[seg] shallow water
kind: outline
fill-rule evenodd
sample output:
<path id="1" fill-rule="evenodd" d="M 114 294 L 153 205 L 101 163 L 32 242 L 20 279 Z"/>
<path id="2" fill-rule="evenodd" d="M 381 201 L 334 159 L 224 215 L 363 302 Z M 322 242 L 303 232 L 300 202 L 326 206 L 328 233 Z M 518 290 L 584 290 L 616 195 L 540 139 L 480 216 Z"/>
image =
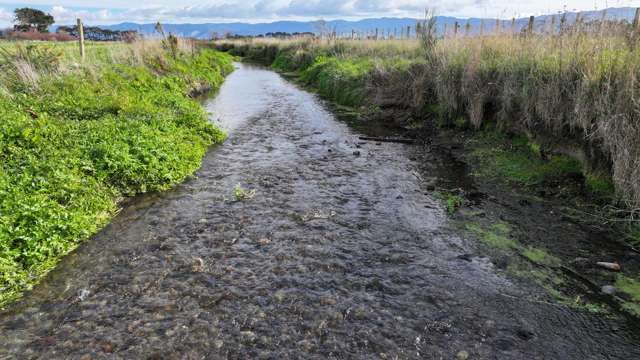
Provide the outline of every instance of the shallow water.
<path id="1" fill-rule="evenodd" d="M 209 152 L 196 178 L 165 194 L 143 196 L 127 206 L 111 225 L 62 261 L 61 265 L 19 303 L 0 316 L 0 358 L 184 358 L 241 359 L 324 358 L 449 359 L 464 349 L 475 359 L 630 359 L 640 357 L 637 334 L 621 323 L 556 305 L 529 300 L 532 291 L 499 276 L 487 258 L 461 259 L 457 256 L 473 252 L 473 244 L 451 226 L 440 204 L 423 188 L 424 168 L 420 163 L 420 146 L 358 141 L 358 134 L 336 119 L 315 96 L 297 88 L 269 70 L 239 64 L 208 108 L 231 135 L 227 141 Z M 252 199 L 236 202 L 233 193 L 237 184 L 256 193 Z"/>

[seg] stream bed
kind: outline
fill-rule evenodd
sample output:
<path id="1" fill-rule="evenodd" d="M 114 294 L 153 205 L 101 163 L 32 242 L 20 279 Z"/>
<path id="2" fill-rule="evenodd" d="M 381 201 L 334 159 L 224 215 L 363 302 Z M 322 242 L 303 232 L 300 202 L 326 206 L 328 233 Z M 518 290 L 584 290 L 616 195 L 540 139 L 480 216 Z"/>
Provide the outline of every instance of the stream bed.
<path id="1" fill-rule="evenodd" d="M 441 203 L 425 188 L 420 146 L 359 141 L 358 132 L 335 118 L 321 100 L 266 69 L 240 64 L 208 106 L 213 120 L 230 131 L 228 140 L 208 153 L 197 176 L 167 193 L 142 196 L 126 206 L 110 225 L 62 261 L 37 287 L 0 316 L 0 358 L 93 359 L 111 358 L 182 359 L 452 359 L 469 355 L 468 359 L 640 359 L 640 335 L 620 321 L 556 304 L 530 300 L 533 290 L 498 273 L 489 258 L 463 256 L 474 252 L 475 243 L 452 225 Z"/>

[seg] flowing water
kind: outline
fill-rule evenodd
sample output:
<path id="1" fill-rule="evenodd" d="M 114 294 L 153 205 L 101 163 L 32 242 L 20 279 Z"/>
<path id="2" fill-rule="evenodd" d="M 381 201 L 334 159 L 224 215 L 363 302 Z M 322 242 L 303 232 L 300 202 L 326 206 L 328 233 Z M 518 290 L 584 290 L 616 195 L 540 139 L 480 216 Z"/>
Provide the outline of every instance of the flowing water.
<path id="1" fill-rule="evenodd" d="M 240 64 L 208 107 L 216 121 L 229 130 L 229 140 L 209 152 L 197 177 L 167 193 L 140 197 L 125 207 L 113 223 L 62 261 L 58 268 L 20 302 L 0 316 L 0 358 L 70 358 L 301 359 L 312 358 L 452 359 L 463 350 L 473 359 L 640 359 L 638 336 L 624 324 L 562 306 L 529 300 L 532 291 L 497 274 L 488 258 L 459 256 L 473 251 L 474 244 L 451 226 L 443 209 L 421 184 L 420 146 L 359 141 L 357 133 L 336 119 L 319 100 L 268 70 Z M 238 202 L 233 190 L 239 183 L 249 198 Z"/>

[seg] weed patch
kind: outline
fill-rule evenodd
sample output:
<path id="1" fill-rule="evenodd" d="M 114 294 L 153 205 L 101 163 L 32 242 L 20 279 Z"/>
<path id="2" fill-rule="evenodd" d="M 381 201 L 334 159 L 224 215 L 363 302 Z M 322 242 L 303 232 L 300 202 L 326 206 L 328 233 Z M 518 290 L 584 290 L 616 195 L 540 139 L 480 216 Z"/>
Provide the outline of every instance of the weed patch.
<path id="1" fill-rule="evenodd" d="M 187 96 L 191 89 L 205 83 L 215 88 L 222 83 L 224 75 L 232 70 L 230 56 L 211 50 L 203 50 L 194 55 L 185 54 L 175 59 L 159 53 L 143 58 L 142 65 L 133 59 L 87 62 L 90 71 L 83 67 L 62 72 L 33 65 L 38 77 L 37 86 L 26 86 L 21 77 L 11 75 L 15 68 L 6 64 L 28 57 L 34 63 L 53 56 L 51 51 L 9 49 L 5 49 L 2 79 L 9 80 L 7 92 L 0 92 L 0 228 L 0 307 L 16 298 L 52 268 L 60 257 L 68 253 L 106 224 L 116 212 L 118 199 L 140 193 L 165 190 L 182 181 L 198 168 L 208 146 L 223 139 L 225 134 L 209 123 L 207 114 L 198 103 Z"/>

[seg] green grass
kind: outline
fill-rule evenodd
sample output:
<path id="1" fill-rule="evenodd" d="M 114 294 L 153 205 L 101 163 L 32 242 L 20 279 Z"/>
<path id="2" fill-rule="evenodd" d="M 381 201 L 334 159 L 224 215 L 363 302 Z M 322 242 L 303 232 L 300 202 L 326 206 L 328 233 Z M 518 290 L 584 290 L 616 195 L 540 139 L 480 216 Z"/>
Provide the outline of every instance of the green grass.
<path id="1" fill-rule="evenodd" d="M 209 123 L 207 114 L 198 103 L 187 96 L 191 89 L 199 84 L 208 83 L 217 88 L 222 82 L 224 75 L 232 70 L 230 56 L 210 50 L 204 50 L 193 56 L 185 55 L 176 60 L 157 54 L 147 57 L 142 65 L 127 61 L 115 62 L 107 57 L 61 72 L 32 69 L 40 76 L 36 84 L 27 83 L 13 70 L 10 57 L 0 64 L 4 87 L 0 97 L 0 307 L 17 297 L 36 282 L 66 254 L 105 225 L 116 212 L 118 201 L 123 197 L 151 191 L 165 190 L 182 181 L 198 168 L 208 146 L 223 139 L 224 134 Z"/>
<path id="2" fill-rule="evenodd" d="M 511 250 L 519 248 L 519 243 L 510 236 L 511 228 L 507 223 L 499 223 L 491 225 L 489 228 L 482 227 L 481 225 L 473 223 L 466 224 L 466 229 L 478 236 L 480 240 L 490 247 L 502 250 Z"/>
<path id="3" fill-rule="evenodd" d="M 582 174 L 582 166 L 580 162 L 562 155 L 550 155 L 548 159 L 540 158 L 540 150 L 537 145 L 529 143 L 525 137 L 516 137 L 509 139 L 499 133 L 484 133 L 476 136 L 475 142 L 478 146 L 473 150 L 473 155 L 480 165 L 477 171 L 478 175 L 496 178 L 501 178 L 511 182 L 527 186 L 539 185 L 567 178 L 569 176 Z"/>
<path id="4" fill-rule="evenodd" d="M 561 260 L 558 258 L 550 254 L 546 251 L 542 249 L 532 247 L 528 247 L 522 251 L 522 255 L 526 257 L 530 261 L 534 263 L 553 267 L 561 265 Z"/>
<path id="5" fill-rule="evenodd" d="M 630 278 L 621 274 L 618 274 L 616 281 L 614 285 L 620 291 L 628 295 L 631 299 L 630 301 L 626 302 L 623 306 L 624 309 L 637 316 L 640 316 L 640 281 Z"/>
<path id="6" fill-rule="evenodd" d="M 615 186 L 609 175 L 595 174 L 587 174 L 585 178 L 585 184 L 588 191 L 594 196 L 600 199 L 607 200 L 615 200 L 616 195 Z"/>
<path id="7" fill-rule="evenodd" d="M 455 214 L 459 209 L 463 207 L 465 203 L 465 199 L 461 196 L 450 192 L 444 191 L 437 191 L 432 194 L 443 203 L 446 209 L 448 214 L 451 215 Z"/>

